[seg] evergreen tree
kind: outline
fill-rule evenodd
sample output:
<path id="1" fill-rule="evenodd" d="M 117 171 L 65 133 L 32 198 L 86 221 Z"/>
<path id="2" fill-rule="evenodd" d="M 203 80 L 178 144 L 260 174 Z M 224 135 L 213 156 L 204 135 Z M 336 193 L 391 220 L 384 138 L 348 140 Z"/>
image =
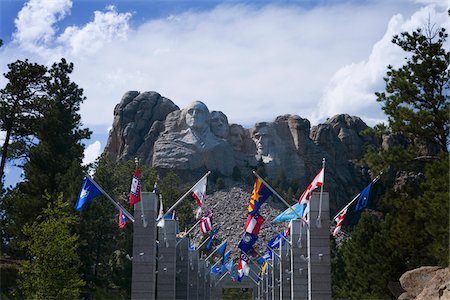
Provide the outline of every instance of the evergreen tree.
<path id="1" fill-rule="evenodd" d="M 25 181 L 20 187 L 23 192 L 31 196 L 35 195 L 40 198 L 46 192 L 51 196 L 50 202 L 56 193 L 63 192 L 66 198 L 75 201 L 79 188 L 77 184 L 83 176 L 84 169 L 81 165 L 84 154 L 84 146 L 81 141 L 90 137 L 91 131 L 81 128 L 81 117 L 78 112 L 81 104 L 85 99 L 83 91 L 76 83 L 72 82 L 69 76 L 73 70 L 73 65 L 62 58 L 61 62 L 53 64 L 49 71 L 45 87 L 47 96 L 44 102 L 44 116 L 37 122 L 36 136 L 40 143 L 30 151 L 29 161 L 24 166 Z"/>
<path id="2" fill-rule="evenodd" d="M 333 271 L 334 284 L 333 293 L 338 298 L 360 299 L 365 298 L 391 298 L 387 283 L 397 282 L 404 272 L 425 265 L 434 265 L 447 266 L 449 254 L 448 220 L 449 202 L 449 157 L 447 148 L 449 133 L 449 53 L 442 48 L 447 37 L 444 29 L 434 33 L 428 27 L 425 35 L 421 30 L 394 37 L 393 42 L 411 54 L 405 65 L 397 70 L 389 65 L 386 80 L 386 92 L 377 93 L 378 99 L 383 105 L 383 109 L 388 117 L 388 126 L 376 126 L 372 131 L 379 136 L 387 134 L 395 135 L 399 142 L 385 149 L 370 148 L 363 158 L 373 172 L 384 171 L 383 179 L 385 186 L 396 187 L 387 189 L 373 207 L 378 211 L 379 221 L 372 223 L 365 212 L 352 232 L 351 237 L 338 250 L 335 261 L 336 267 Z M 435 148 L 432 156 L 421 157 L 424 148 L 432 149 Z M 339 270 L 344 270 L 343 274 L 335 273 Z"/>
<path id="3" fill-rule="evenodd" d="M 31 139 L 34 135 L 34 131 L 33 127 L 37 119 L 41 117 L 40 99 L 43 95 L 45 82 L 44 77 L 47 71 L 47 67 L 37 64 L 28 62 L 28 60 L 22 61 L 18 60 L 8 65 L 9 71 L 4 75 L 8 82 L 4 89 L 0 90 L 0 130 L 5 132 L 5 139 L 2 148 L 2 153 L 0 167 L 0 181 L 3 187 L 3 180 L 4 168 L 7 160 L 11 159 L 20 158 L 28 151 L 31 144 Z"/>
<path id="4" fill-rule="evenodd" d="M 450 58 L 449 52 L 446 52 L 443 46 L 448 35 L 443 27 L 440 31 L 433 31 L 433 27 L 428 25 L 424 33 L 420 28 L 411 34 L 407 32 L 394 36 L 392 42 L 411 55 L 405 64 L 398 70 L 389 65 L 386 80 L 386 92 L 376 93 L 378 101 L 382 103 L 384 111 L 388 117 L 389 127 L 394 132 L 403 132 L 413 143 L 437 144 L 441 151 L 448 152 L 449 134 L 450 68 L 449 70 Z"/>
<path id="5" fill-rule="evenodd" d="M 44 210 L 42 214 L 33 224 L 23 226 L 23 232 L 29 239 L 22 242 L 22 246 L 24 247 L 29 258 L 22 266 L 19 272 L 20 278 L 18 282 L 20 290 L 27 299 L 78 299 L 80 295 L 80 290 L 84 284 L 80 277 L 79 271 L 80 261 L 77 255 L 78 235 L 71 233 L 71 229 L 75 221 L 75 217 L 70 213 L 71 207 L 68 201 L 64 201 L 61 194 L 58 199 L 51 204 Z"/>

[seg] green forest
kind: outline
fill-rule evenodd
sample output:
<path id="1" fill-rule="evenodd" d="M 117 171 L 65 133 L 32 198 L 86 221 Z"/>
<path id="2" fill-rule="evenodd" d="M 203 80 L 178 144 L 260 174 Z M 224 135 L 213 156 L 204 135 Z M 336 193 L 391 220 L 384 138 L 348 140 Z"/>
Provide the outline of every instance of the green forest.
<path id="1" fill-rule="evenodd" d="M 82 88 L 72 81 L 71 74 L 76 66 L 63 58 L 49 67 L 25 60 L 19 60 L 8 64 L 7 83 L 0 91 L 0 131 L 5 132 L 5 140 L 1 147 L 0 183 L 1 239 L 1 299 L 129 299 L 131 294 L 131 262 L 125 256 L 132 253 L 132 225 L 119 230 L 117 223 L 118 210 L 103 195 L 78 212 L 73 210 L 85 175 L 91 172 L 96 182 L 125 208 L 131 211 L 128 199 L 131 179 L 135 166 L 135 162 L 117 163 L 101 156 L 94 165 L 82 166 L 86 140 L 90 139 L 91 131 L 83 126 L 79 112 L 80 106 L 86 99 Z M 422 266 L 449 266 L 449 147 L 450 57 L 444 46 L 448 36 L 444 28 L 438 29 L 429 26 L 424 29 L 401 33 L 393 37 L 392 43 L 404 50 L 405 60 L 401 67 L 387 66 L 384 90 L 374 93 L 388 121 L 367 131 L 381 139 L 390 137 L 390 146 L 368 147 L 363 159 L 354 163 L 366 166 L 374 174 L 384 173 L 371 194 L 368 208 L 361 213 L 351 212 L 342 229 L 351 236 L 337 245 L 332 237 L 332 291 L 334 299 L 394 299 L 389 286 L 397 283 L 403 272 Z M 158 178 L 158 192 L 163 196 L 165 208 L 171 206 L 188 187 L 172 172 Z M 4 186 L 6 162 L 18 165 L 23 168 L 23 180 L 13 188 Z M 142 191 L 151 191 L 158 175 L 157 170 L 141 165 Z M 179 207 L 177 213 L 182 227 L 193 222 L 190 205 L 186 203 Z M 302 190 L 278 181 L 277 186 L 286 186 L 285 195 L 300 197 Z M 220 188 L 223 184 L 223 178 L 218 177 L 215 184 Z M 232 179 L 241 179 L 236 170 Z"/>

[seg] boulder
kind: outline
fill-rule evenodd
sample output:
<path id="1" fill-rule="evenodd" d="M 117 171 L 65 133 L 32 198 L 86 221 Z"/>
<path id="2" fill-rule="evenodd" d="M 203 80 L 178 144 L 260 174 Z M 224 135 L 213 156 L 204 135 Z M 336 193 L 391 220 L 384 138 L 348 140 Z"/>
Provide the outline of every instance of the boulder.
<path id="1" fill-rule="evenodd" d="M 398 299 L 406 300 L 407 299 L 417 299 L 415 300 L 424 299 L 450 299 L 450 267 L 445 268 L 434 266 L 426 266 L 405 272 L 400 278 L 400 283 L 402 287 L 406 292 L 401 295 Z"/>

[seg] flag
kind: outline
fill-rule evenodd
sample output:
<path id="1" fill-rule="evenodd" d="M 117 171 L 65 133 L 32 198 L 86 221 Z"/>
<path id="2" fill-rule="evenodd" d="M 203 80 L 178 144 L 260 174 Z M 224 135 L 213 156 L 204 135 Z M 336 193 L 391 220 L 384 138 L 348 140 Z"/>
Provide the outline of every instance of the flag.
<path id="1" fill-rule="evenodd" d="M 157 180 L 155 180 L 153 189 L 153 193 L 155 193 L 156 195 L 157 191 Z"/>
<path id="2" fill-rule="evenodd" d="M 157 227 L 163 228 L 165 224 L 164 217 L 163 219 L 164 214 L 162 198 L 160 196 L 160 200 L 159 211 L 158 218 L 159 220 L 157 224 Z"/>
<path id="3" fill-rule="evenodd" d="M 127 220 L 127 218 L 125 214 L 124 215 L 122 210 L 119 210 L 119 217 L 118 224 L 119 228 L 124 228 L 126 224 Z"/>
<path id="4" fill-rule="evenodd" d="M 227 245 L 227 241 L 225 241 L 220 245 L 218 246 L 217 251 L 219 254 L 224 255 Z"/>
<path id="5" fill-rule="evenodd" d="M 210 231 L 212 227 L 212 223 L 211 218 L 210 216 L 205 216 L 204 218 L 203 216 L 200 222 L 200 227 L 201 231 L 203 234 Z"/>
<path id="6" fill-rule="evenodd" d="M 272 195 L 272 191 L 266 186 L 264 184 L 259 178 L 256 178 L 252 192 L 248 208 L 248 213 L 252 215 L 256 214 L 258 211 L 261 205 L 265 202 L 268 197 Z"/>
<path id="7" fill-rule="evenodd" d="M 203 203 L 204 198 L 206 194 L 207 180 L 207 176 L 204 177 L 198 181 L 192 189 L 192 194 L 191 192 L 192 197 L 196 200 L 198 207 L 196 214 L 196 218 L 199 218 L 201 214 Z"/>
<path id="8" fill-rule="evenodd" d="M 213 244 L 213 241 L 220 228 L 220 226 L 217 228 L 211 233 L 210 238 L 207 244 L 206 249 L 206 250 L 210 250 Z"/>
<path id="9" fill-rule="evenodd" d="M 272 251 L 268 248 L 266 248 L 266 250 L 265 254 L 257 259 L 257 262 L 262 265 L 265 261 L 272 259 Z"/>
<path id="10" fill-rule="evenodd" d="M 248 276 L 250 269 L 248 265 L 248 262 L 249 258 L 243 253 L 242 253 L 239 261 L 238 268 L 238 281 L 241 282 L 243 277 L 246 276 Z"/>
<path id="11" fill-rule="evenodd" d="M 279 233 L 267 243 L 267 246 L 271 249 L 276 249 L 280 246 L 280 242 L 282 246 L 285 244 L 287 236 L 287 231 L 285 230 L 281 233 Z"/>
<path id="12" fill-rule="evenodd" d="M 233 259 L 230 259 L 225 265 L 225 267 L 228 271 L 229 275 L 230 273 L 231 281 L 234 282 L 235 280 L 235 276 L 233 270 L 233 268 L 234 264 Z"/>
<path id="13" fill-rule="evenodd" d="M 231 251 L 228 251 L 224 256 L 223 254 L 221 265 L 220 267 L 212 267 L 211 272 L 214 273 L 218 273 L 220 274 L 224 271 L 226 263 L 228 260 L 231 254 Z"/>
<path id="14" fill-rule="evenodd" d="M 93 180 L 89 177 L 85 177 L 83 184 L 81 189 L 75 206 L 75 210 L 79 211 L 84 205 L 86 203 L 92 199 L 102 194 L 102 193 L 98 187 L 94 184 Z"/>
<path id="15" fill-rule="evenodd" d="M 260 275 L 258 279 L 258 281 L 262 279 L 266 272 L 266 270 L 268 266 L 268 262 L 266 260 L 263 264 L 263 266 L 262 266 Z"/>
<path id="16" fill-rule="evenodd" d="M 257 213 L 253 214 L 255 215 L 248 215 L 246 225 L 245 223 L 245 228 L 246 232 L 250 233 L 256 236 L 258 235 L 261 227 L 264 221 L 265 221 L 263 217 Z"/>
<path id="17" fill-rule="evenodd" d="M 318 174 L 316 176 L 313 180 L 308 186 L 301 196 L 298 201 L 298 203 L 303 204 L 308 202 L 310 198 L 313 191 L 318 187 L 322 186 L 324 181 L 324 167 L 322 167 Z"/>
<path id="18" fill-rule="evenodd" d="M 258 237 L 250 233 L 246 232 L 245 231 L 244 235 L 238 245 L 238 249 L 239 247 L 243 252 L 247 254 L 248 253 L 252 250 L 253 250 L 253 246 L 255 243 Z"/>
<path id="19" fill-rule="evenodd" d="M 272 222 L 277 222 L 290 220 L 297 219 L 299 216 L 303 218 L 307 209 L 307 203 L 303 204 L 297 203 L 296 204 L 291 207 L 290 207 L 283 212 L 275 218 Z"/>
<path id="20" fill-rule="evenodd" d="M 335 220 L 337 223 L 337 224 L 333 232 L 333 236 L 336 236 L 339 232 L 342 226 L 342 224 L 344 220 L 347 210 L 348 209 L 344 209 L 339 216 L 335 218 Z"/>
<path id="21" fill-rule="evenodd" d="M 132 206 L 136 203 L 138 203 L 141 199 L 141 189 L 140 176 L 138 168 L 138 166 L 136 166 L 135 173 L 134 173 L 131 185 L 129 200 L 130 198 L 130 206 Z"/>
<path id="22" fill-rule="evenodd" d="M 355 211 L 361 211 L 367 207 L 368 200 L 369 196 L 369 192 L 372 184 L 374 182 L 371 182 L 368 186 L 364 188 L 364 189 L 360 194 L 358 201 L 355 207 Z"/>

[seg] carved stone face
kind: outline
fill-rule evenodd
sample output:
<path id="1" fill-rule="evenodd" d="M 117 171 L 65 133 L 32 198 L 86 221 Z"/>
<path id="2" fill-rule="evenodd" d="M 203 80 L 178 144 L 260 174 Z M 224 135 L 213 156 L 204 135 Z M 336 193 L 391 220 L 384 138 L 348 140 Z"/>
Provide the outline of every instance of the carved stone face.
<path id="1" fill-rule="evenodd" d="M 213 133 L 217 136 L 221 138 L 227 138 L 229 134 L 229 126 L 227 118 L 222 112 L 217 111 L 213 111 L 212 113 L 211 111 L 211 129 Z"/>
<path id="2" fill-rule="evenodd" d="M 208 108 L 202 102 L 196 101 L 190 104 L 190 106 L 186 108 L 187 110 L 185 119 L 187 126 L 193 129 L 197 130 L 202 129 L 209 125 L 210 115 Z"/>
<path id="3" fill-rule="evenodd" d="M 255 143 L 257 151 L 256 156 L 257 159 L 262 159 L 266 164 L 272 160 L 271 151 L 272 146 L 272 141 L 274 137 L 274 133 L 271 129 L 267 124 L 261 123 L 256 125 L 256 127 L 252 134 L 252 138 Z"/>

